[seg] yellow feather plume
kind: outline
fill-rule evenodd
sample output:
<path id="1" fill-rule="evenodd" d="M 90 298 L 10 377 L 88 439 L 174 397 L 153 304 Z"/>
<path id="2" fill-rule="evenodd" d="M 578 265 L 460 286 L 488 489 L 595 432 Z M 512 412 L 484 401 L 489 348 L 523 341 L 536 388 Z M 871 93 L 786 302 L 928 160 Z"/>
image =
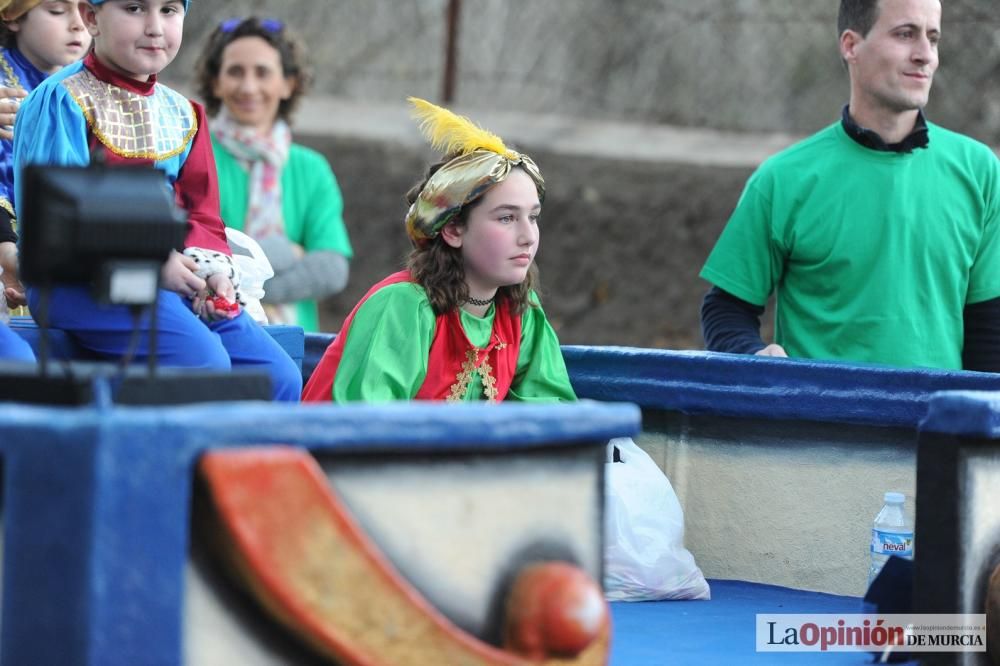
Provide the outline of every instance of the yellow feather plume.
<path id="1" fill-rule="evenodd" d="M 483 149 L 507 156 L 511 153 L 498 136 L 480 127 L 469 119 L 419 98 L 409 97 L 408 100 L 413 107 L 411 115 L 419 121 L 421 131 L 434 148 L 446 155 L 456 154 L 464 155 L 478 149 Z"/>

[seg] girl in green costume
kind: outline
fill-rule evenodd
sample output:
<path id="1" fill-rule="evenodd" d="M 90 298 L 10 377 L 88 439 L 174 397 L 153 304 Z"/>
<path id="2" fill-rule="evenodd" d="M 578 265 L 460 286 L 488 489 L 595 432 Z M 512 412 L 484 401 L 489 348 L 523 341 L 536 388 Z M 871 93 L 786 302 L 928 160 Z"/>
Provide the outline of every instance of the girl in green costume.
<path id="1" fill-rule="evenodd" d="M 539 220 L 545 183 L 532 159 L 507 148 L 498 137 L 445 110 L 421 100 L 411 99 L 426 135 L 449 157 L 430 168 L 426 178 L 408 194 L 407 232 L 414 245 L 405 269 L 376 284 L 354 309 L 312 375 L 303 394 L 304 401 L 376 401 L 418 399 L 458 401 L 480 400 L 575 401 L 556 335 L 546 319 L 533 288 L 537 281 L 534 259 L 539 240 Z"/>

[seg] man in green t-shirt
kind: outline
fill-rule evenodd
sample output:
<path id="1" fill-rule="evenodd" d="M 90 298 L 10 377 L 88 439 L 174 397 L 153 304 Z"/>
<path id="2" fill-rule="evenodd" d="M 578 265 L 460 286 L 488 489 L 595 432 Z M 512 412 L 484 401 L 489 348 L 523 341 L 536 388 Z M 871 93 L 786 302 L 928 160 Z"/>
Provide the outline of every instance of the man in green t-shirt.
<path id="1" fill-rule="evenodd" d="M 708 350 L 943 368 L 1000 371 L 1000 161 L 987 146 L 928 122 L 923 114 L 938 61 L 941 18 L 940 0 L 841 0 L 838 23 L 840 51 L 850 76 L 850 98 L 840 121 L 765 161 L 750 179 L 733 214 L 700 274 L 714 285 L 702 304 L 702 324 Z M 760 319 L 769 296 L 776 292 L 775 344 L 766 344 L 760 337 Z"/>

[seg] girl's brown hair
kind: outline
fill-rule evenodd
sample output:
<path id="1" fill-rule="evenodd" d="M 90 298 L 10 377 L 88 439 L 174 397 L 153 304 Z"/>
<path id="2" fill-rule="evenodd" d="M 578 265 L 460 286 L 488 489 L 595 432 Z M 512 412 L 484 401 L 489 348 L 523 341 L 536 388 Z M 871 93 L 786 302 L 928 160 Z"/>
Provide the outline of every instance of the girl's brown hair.
<path id="1" fill-rule="evenodd" d="M 434 312 L 439 315 L 457 308 L 464 304 L 469 296 L 461 250 L 450 246 L 438 235 L 432 239 L 415 244 L 407 259 L 406 266 L 414 280 L 425 289 Z M 500 287 L 497 292 L 497 301 L 504 299 L 508 302 L 512 313 L 517 315 L 536 305 L 530 298 L 531 293 L 539 288 L 538 270 L 533 262 L 528 270 L 525 280 L 518 284 Z M 406 200 L 409 205 L 413 204 L 434 173 L 454 157 L 450 156 L 430 166 L 423 180 L 407 191 Z M 461 227 L 467 225 L 469 212 L 481 202 L 481 197 L 466 206 L 450 221 Z"/>
<path id="2" fill-rule="evenodd" d="M 0 48 L 12 49 L 17 47 L 17 33 L 9 29 L 7 25 L 8 22 L 0 20 Z"/>

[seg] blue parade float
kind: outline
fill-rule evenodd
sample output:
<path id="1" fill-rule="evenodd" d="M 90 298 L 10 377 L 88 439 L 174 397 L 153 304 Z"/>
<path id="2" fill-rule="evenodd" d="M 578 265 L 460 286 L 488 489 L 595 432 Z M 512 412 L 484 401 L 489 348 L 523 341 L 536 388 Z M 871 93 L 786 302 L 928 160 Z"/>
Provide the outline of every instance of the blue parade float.
<path id="1" fill-rule="evenodd" d="M 90 403 L 70 408 L 0 402 L 0 450 L 3 472 L 3 575 L 0 655 L 3 664 L 116 664 L 315 663 L 316 656 L 259 611 L 220 574 L 197 522 L 205 496 L 198 463 L 214 453 L 279 447 L 308 452 L 370 540 L 458 631 L 491 646 L 499 644 L 497 595 L 517 563 L 545 552 L 573 562 L 597 580 L 601 574 L 601 514 L 604 444 L 609 437 L 632 436 L 667 473 L 685 510 L 686 544 L 711 583 L 711 601 L 611 603 L 610 664 L 863 664 L 872 660 L 866 652 L 776 653 L 757 651 L 757 613 L 841 614 L 862 612 L 871 522 L 884 490 L 902 490 L 917 517 L 916 608 L 937 612 L 982 612 L 989 575 L 998 562 L 1000 519 L 981 507 L 995 503 L 1000 443 L 1000 377 L 992 375 L 626 348 L 566 346 L 563 351 L 581 404 L 560 406 L 399 404 L 376 406 L 281 405 L 252 402 L 147 407 L 116 404 L 114 379 L 96 378 Z M 330 337 L 275 327 L 272 332 L 309 375 Z M 50 344 L 55 357 L 75 358 L 78 351 L 57 333 Z M 38 333 L 22 321 L 14 327 L 33 342 Z M 324 594 L 351 596 L 350 585 Z M 955 654 L 933 663 L 956 663 Z"/>

